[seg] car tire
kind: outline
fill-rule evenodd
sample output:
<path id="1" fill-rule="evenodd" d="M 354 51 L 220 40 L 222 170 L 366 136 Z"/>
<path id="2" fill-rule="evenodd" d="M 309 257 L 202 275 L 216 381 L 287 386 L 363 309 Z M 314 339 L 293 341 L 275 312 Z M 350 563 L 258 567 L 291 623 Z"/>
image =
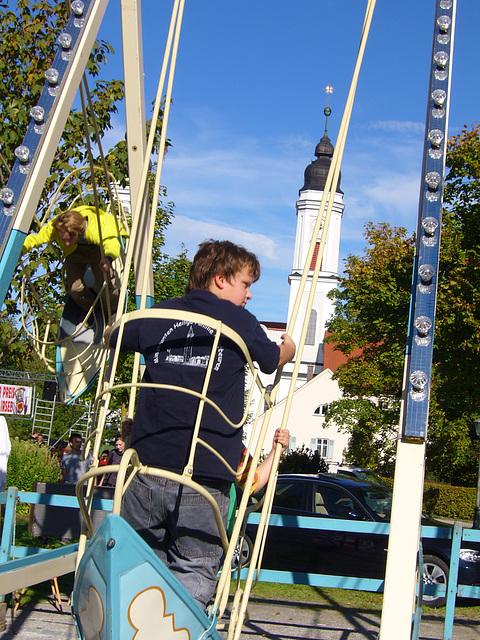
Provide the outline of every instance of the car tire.
<path id="1" fill-rule="evenodd" d="M 240 538 L 237 542 L 234 553 L 232 559 L 232 564 L 231 566 L 232 570 L 236 570 L 238 567 L 241 559 L 241 564 L 242 568 L 247 567 L 250 561 L 252 553 L 253 548 L 253 544 L 250 538 L 245 534 L 242 541 L 241 551 L 240 548 Z"/>
<path id="2" fill-rule="evenodd" d="M 423 559 L 423 574 L 424 584 L 441 584 L 447 587 L 448 583 L 449 569 L 446 563 L 438 557 L 430 555 L 425 555 Z M 435 596 L 423 595 L 423 604 L 429 607 L 440 607 L 445 605 L 446 601 L 446 596 Z"/>

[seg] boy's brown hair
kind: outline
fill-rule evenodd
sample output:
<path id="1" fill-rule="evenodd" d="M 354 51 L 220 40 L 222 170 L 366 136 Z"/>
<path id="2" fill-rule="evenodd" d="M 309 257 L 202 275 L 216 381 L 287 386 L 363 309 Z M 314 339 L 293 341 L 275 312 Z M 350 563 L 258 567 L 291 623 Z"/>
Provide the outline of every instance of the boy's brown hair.
<path id="1" fill-rule="evenodd" d="M 77 210 L 67 210 L 54 218 L 52 224 L 58 230 L 62 229 L 71 234 L 79 235 L 83 233 L 85 229 L 85 219 Z"/>
<path id="2" fill-rule="evenodd" d="M 228 241 L 217 241 L 210 239 L 200 244 L 191 267 L 185 293 L 198 289 L 208 290 L 215 275 L 222 275 L 230 282 L 242 268 L 248 268 L 254 283 L 260 278 L 260 265 L 256 256 L 241 246 Z"/>

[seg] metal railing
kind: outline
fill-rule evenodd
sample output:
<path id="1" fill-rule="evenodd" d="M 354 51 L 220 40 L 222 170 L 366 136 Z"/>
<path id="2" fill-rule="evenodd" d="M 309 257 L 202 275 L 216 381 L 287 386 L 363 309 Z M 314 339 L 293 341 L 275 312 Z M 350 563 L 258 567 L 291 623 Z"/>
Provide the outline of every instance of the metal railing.
<path id="1" fill-rule="evenodd" d="M 0 493 L 0 505 L 5 505 L 0 550 L 0 594 L 5 594 L 48 579 L 74 571 L 78 544 L 70 544 L 58 549 L 47 549 L 17 546 L 14 541 L 16 509 L 18 503 L 80 509 L 75 496 L 20 491 L 12 486 L 7 492 Z M 448 584 L 423 584 L 424 595 L 446 596 L 446 607 L 443 640 L 448 640 L 452 638 L 456 597 L 480 599 L 480 586 L 458 584 L 459 555 L 462 541 L 480 542 L 480 530 L 462 528 L 462 523 L 457 523 L 452 527 L 422 526 L 422 538 L 442 538 L 451 540 L 451 551 Z M 295 584 L 376 592 L 383 592 L 384 580 L 380 579 L 262 569 L 258 577 L 258 581 Z M 269 527 L 284 526 L 301 528 L 388 536 L 390 528 L 389 523 L 364 522 L 336 519 L 320 519 L 313 517 L 277 515 L 271 515 Z M 95 497 L 91 508 L 107 511 L 112 510 L 113 500 Z M 251 513 L 248 520 L 248 524 L 258 524 L 261 516 L 257 513 Z M 248 570 L 243 568 L 241 578 L 245 577 Z M 412 635 L 412 640 L 419 636 Z"/>

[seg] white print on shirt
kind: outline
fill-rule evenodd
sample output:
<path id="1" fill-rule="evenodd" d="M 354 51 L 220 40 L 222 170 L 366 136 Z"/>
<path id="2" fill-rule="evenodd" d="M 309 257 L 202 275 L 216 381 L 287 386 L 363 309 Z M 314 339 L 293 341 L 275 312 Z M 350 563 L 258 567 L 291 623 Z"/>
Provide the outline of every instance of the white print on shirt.
<path id="1" fill-rule="evenodd" d="M 175 330 L 185 326 L 189 327 L 182 354 L 172 354 L 171 349 L 167 348 L 167 355 L 163 362 L 174 365 L 190 366 L 203 368 L 207 368 L 210 358 L 210 354 L 204 355 L 193 355 L 194 338 L 195 334 L 194 329 L 195 326 L 202 328 L 212 335 L 216 331 L 210 327 L 187 321 L 178 321 L 173 324 L 165 333 L 159 343 L 153 358 L 155 364 L 159 364 L 161 346 L 172 334 Z M 219 347 L 217 351 L 218 359 L 214 366 L 215 371 L 219 371 L 223 357 L 223 347 Z"/>

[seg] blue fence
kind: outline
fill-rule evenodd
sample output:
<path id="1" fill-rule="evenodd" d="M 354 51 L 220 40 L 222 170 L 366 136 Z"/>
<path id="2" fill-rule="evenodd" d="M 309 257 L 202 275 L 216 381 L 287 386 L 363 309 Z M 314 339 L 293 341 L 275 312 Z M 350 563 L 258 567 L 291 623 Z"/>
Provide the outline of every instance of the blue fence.
<path id="1" fill-rule="evenodd" d="M 447 596 L 443 640 L 451 640 L 453 627 L 456 597 L 480 599 L 480 586 L 458 585 L 459 554 L 462 541 L 480 542 L 480 530 L 465 529 L 458 523 L 451 527 L 422 526 L 421 533 L 422 538 L 439 538 L 451 540 L 451 557 L 449 569 L 448 586 L 428 584 L 423 586 L 423 595 Z M 328 587 L 377 592 L 383 592 L 384 580 L 311 573 L 303 573 L 261 569 L 259 580 L 266 582 L 274 582 L 290 584 L 301 584 L 319 587 Z M 390 523 L 362 522 L 336 519 L 295 516 L 271 515 L 268 527 L 284 526 L 343 532 L 389 535 Z M 258 524 L 261 516 L 255 512 L 249 516 L 249 524 Z M 247 570 L 242 570 L 242 577 L 246 577 Z"/>
<path id="2" fill-rule="evenodd" d="M 75 554 L 77 550 L 77 545 L 69 545 L 61 549 L 47 549 L 16 546 L 14 538 L 16 510 L 17 503 L 44 505 L 79 509 L 76 497 L 61 495 L 18 491 L 16 488 L 9 488 L 7 492 L 0 493 L 0 504 L 4 506 L 4 516 L 0 550 L 0 582 L 3 577 L 8 579 L 9 574 L 18 568 L 43 562 L 62 553 Z M 423 593 L 429 595 L 446 595 L 446 608 L 443 640 L 451 640 L 453 627 L 456 596 L 476 599 L 480 599 L 480 586 L 471 586 L 458 584 L 459 553 L 462 541 L 480 542 L 480 530 L 464 529 L 460 523 L 452 527 L 422 527 L 421 538 L 441 538 L 451 540 L 451 556 L 448 585 L 424 585 Z M 380 579 L 349 577 L 310 573 L 303 573 L 262 569 L 259 577 L 261 581 L 315 586 L 378 592 L 383 592 L 384 581 Z M 271 515 L 269 527 L 284 526 L 343 532 L 389 535 L 389 523 L 360 522 L 347 520 Z M 112 507 L 112 499 L 93 499 L 93 509 L 110 511 Z M 258 524 L 261 515 L 254 513 L 249 516 L 249 524 Z M 242 570 L 242 577 L 246 577 L 246 570 Z M 5 594 L 13 589 L 4 589 Z"/>

